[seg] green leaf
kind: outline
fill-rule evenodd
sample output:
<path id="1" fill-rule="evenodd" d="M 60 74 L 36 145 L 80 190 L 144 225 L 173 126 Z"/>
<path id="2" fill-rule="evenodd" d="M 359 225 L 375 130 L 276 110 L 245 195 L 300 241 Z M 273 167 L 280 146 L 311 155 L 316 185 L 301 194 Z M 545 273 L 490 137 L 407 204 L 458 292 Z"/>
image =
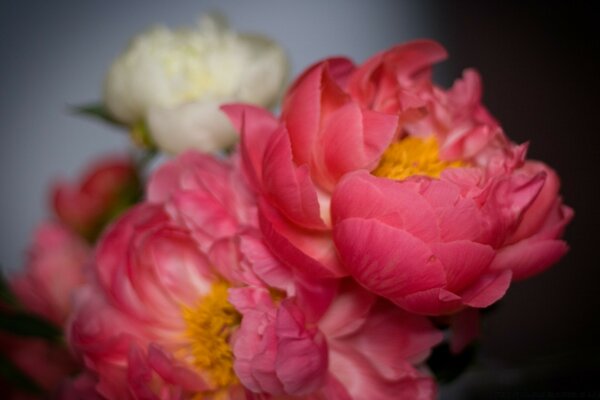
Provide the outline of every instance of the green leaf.
<path id="1" fill-rule="evenodd" d="M 14 365 L 6 356 L 0 353 L 0 377 L 9 383 L 12 387 L 16 387 L 32 395 L 42 395 L 44 390 L 31 378 Z"/>
<path id="2" fill-rule="evenodd" d="M 61 330 L 50 322 L 31 314 L 23 312 L 18 312 L 14 313 L 0 313 L 0 330 L 2 330 L 20 336 L 38 337 L 53 341 L 58 341 L 61 337 Z"/>
<path id="3" fill-rule="evenodd" d="M 438 382 L 443 383 L 448 383 L 453 381 L 457 378 L 474 362 L 477 351 L 477 344 L 470 344 L 465 350 L 458 354 L 453 354 L 450 349 L 449 344 L 443 343 L 434 348 L 427 362 L 428 365 L 434 374 Z"/>
<path id="4" fill-rule="evenodd" d="M 18 301 L 12 292 L 4 274 L 0 272 L 0 304 L 11 306 L 17 306 L 19 302 Z"/>
<path id="5" fill-rule="evenodd" d="M 72 108 L 72 111 L 78 114 L 92 117 L 103 121 L 112 125 L 116 125 L 120 127 L 124 127 L 125 125 L 117 120 L 113 117 L 102 103 L 94 103 L 80 106 L 76 106 Z"/>

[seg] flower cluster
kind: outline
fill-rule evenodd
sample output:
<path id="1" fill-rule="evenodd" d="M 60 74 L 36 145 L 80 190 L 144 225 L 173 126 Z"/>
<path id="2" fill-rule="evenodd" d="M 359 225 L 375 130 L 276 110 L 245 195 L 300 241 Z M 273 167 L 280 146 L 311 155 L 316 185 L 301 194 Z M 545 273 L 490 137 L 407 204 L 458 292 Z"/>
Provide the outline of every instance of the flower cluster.
<path id="1" fill-rule="evenodd" d="M 231 153 L 216 155 L 190 150 L 195 144 L 163 137 L 157 115 L 188 107 L 205 107 L 209 97 L 232 85 L 239 88 L 237 101 L 266 105 L 252 97 L 261 80 L 238 62 L 250 54 L 238 48 L 234 36 L 221 37 L 211 29 L 202 32 L 204 43 L 195 32 L 179 32 L 184 41 L 165 53 L 164 47 L 176 39 L 163 30 L 153 31 L 148 43 L 138 38 L 127 56 L 112 67 L 108 82 L 109 109 L 129 123 L 145 117 L 158 144 L 179 154 L 150 173 L 143 197 L 104 229 L 92 252 L 82 239 L 72 240 L 64 227 L 49 227 L 40 233 L 41 247 L 26 272 L 30 277 L 14 279 L 13 287 L 30 308 L 60 325 L 68 318 L 66 337 L 80 364 L 80 376 L 62 387 L 65 397 L 118 399 L 269 399 L 352 400 L 433 399 L 437 391 L 436 379 L 426 363 L 432 349 L 444 340 L 440 320 L 451 321 L 453 351 L 458 352 L 473 338 L 473 312 L 497 302 L 512 282 L 537 274 L 557 261 L 568 249 L 560 237 L 574 212 L 561 202 L 558 175 L 544 163 L 526 159 L 527 145 L 514 145 L 481 102 L 480 75 L 470 69 L 447 91 L 431 81 L 431 67 L 447 55 L 435 41 L 414 41 L 379 53 L 359 66 L 345 58 L 331 58 L 315 64 L 300 75 L 285 93 L 279 117 L 254 104 L 224 104 L 219 119 L 227 117 L 241 140 Z M 55 196 L 58 214 L 71 232 L 87 235 L 106 223 L 107 205 L 130 175 L 115 167 L 109 180 L 92 173 L 80 191 L 60 187 Z M 121 69 L 158 71 L 168 68 L 167 84 L 133 105 L 140 81 L 118 74 Z M 202 69 L 203 80 L 188 85 L 168 74 Z M 192 104 L 177 105 L 190 92 L 212 85 L 224 80 Z M 212 76 L 221 67 L 249 75 L 240 87 L 236 79 Z M 30 286 L 50 283 L 46 276 L 62 273 L 70 281 L 37 290 Z M 143 112 L 139 105 L 164 95 L 169 102 Z M 228 51 L 196 60 L 215 46 Z M 147 58 L 152 54 L 162 61 L 160 69 Z M 262 66 L 273 56 L 260 53 Z M 171 59 L 181 51 L 186 58 Z M 178 113 L 170 116 L 183 124 Z"/>

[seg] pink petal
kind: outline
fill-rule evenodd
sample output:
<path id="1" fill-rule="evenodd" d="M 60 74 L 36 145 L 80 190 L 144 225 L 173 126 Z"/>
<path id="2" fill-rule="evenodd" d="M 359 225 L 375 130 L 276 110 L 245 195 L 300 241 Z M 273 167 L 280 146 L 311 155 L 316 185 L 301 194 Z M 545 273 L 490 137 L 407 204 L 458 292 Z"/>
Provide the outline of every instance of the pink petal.
<path id="1" fill-rule="evenodd" d="M 241 153 L 244 166 L 252 185 L 258 187 L 262 179 L 262 161 L 265 150 L 273 132 L 275 131 L 279 123 L 269 112 L 261 108 L 249 105 L 231 104 L 220 107 L 230 119 L 237 130 L 241 135 Z"/>
<path id="2" fill-rule="evenodd" d="M 339 280 L 335 279 L 317 279 L 313 276 L 306 276 L 298 274 L 295 277 L 295 302 L 302 310 L 307 324 L 315 324 L 320 323 L 322 317 L 330 308 L 332 302 L 338 294 Z"/>
<path id="3" fill-rule="evenodd" d="M 207 292 L 215 273 L 204 255 L 198 250 L 197 245 L 184 230 L 173 228 L 169 229 L 163 229 L 147 239 L 139 249 L 140 258 L 139 262 L 129 264 L 137 270 L 131 272 L 131 281 L 139 294 L 143 296 L 146 306 L 152 305 L 152 311 L 159 314 L 164 311 L 168 314 L 172 312 L 172 308 L 182 303 L 187 304 L 192 304 L 197 300 L 198 296 Z M 144 269 L 148 268 L 146 275 Z M 156 286 L 156 291 L 151 290 Z"/>
<path id="4" fill-rule="evenodd" d="M 421 181 L 421 195 L 434 207 L 438 221 L 441 239 L 445 241 L 461 240 L 462 239 L 475 240 L 479 238 L 484 225 L 484 218 L 478 204 L 470 198 L 462 196 L 460 191 L 460 187 L 452 182 L 441 180 Z M 470 177 L 469 169 L 455 169 L 454 177 L 463 173 Z"/>
<path id="5" fill-rule="evenodd" d="M 136 398 L 151 400 L 159 400 L 159 397 L 155 394 L 151 388 L 152 380 L 152 371 L 146 361 L 145 356 L 140 348 L 134 345 L 130 349 L 127 368 L 129 388 Z"/>
<path id="6" fill-rule="evenodd" d="M 374 308 L 357 334 L 345 341 L 349 347 L 367 356 L 374 367 L 383 378 L 390 380 L 403 379 L 408 372 L 412 371 L 412 367 L 406 368 L 399 360 L 414 364 L 422 362 L 427 358 L 432 347 L 442 341 L 443 337 L 442 333 L 435 328 L 428 318 L 411 314 L 392 306 L 387 303 L 380 302 Z M 394 337 L 393 341 L 387 340 Z"/>
<path id="7" fill-rule="evenodd" d="M 263 169 L 264 190 L 266 194 L 278 207 L 280 211 L 297 224 L 305 228 L 320 229 L 327 228 L 320 216 L 320 207 L 315 186 L 312 181 L 307 166 L 295 167 L 291 158 L 290 142 L 285 130 L 279 130 L 267 147 L 263 161 Z"/>
<path id="8" fill-rule="evenodd" d="M 327 188 L 331 188 L 345 173 L 359 169 L 370 170 L 375 167 L 381 156 L 392 140 L 398 125 L 398 116 L 380 113 L 372 111 L 362 111 L 356 103 L 348 103 L 333 112 L 323 127 L 322 137 L 324 172 L 325 180 L 319 181 Z"/>
<path id="9" fill-rule="evenodd" d="M 293 275 L 290 269 L 276 258 L 267 248 L 261 237 L 250 235 L 242 235 L 240 239 L 240 248 L 246 259 L 249 263 L 251 268 L 257 276 L 270 286 L 286 291 L 292 290 L 293 282 Z"/>
<path id="10" fill-rule="evenodd" d="M 307 400 L 354 400 L 348 393 L 346 389 L 343 384 L 330 373 L 327 378 L 321 389 L 314 395 L 307 398 Z"/>
<path id="11" fill-rule="evenodd" d="M 328 71 L 332 79 L 342 88 L 346 88 L 349 80 L 352 74 L 356 68 L 353 62 L 347 58 L 339 57 L 331 58 L 326 60 L 328 67 Z"/>
<path id="12" fill-rule="evenodd" d="M 282 118 L 285 122 L 288 131 L 290 135 L 291 146 L 293 150 L 294 160 L 299 164 L 309 164 L 311 160 L 311 156 L 318 132 L 320 119 L 320 109 L 321 87 L 322 76 L 325 66 L 324 64 L 318 64 L 307 70 L 294 84 L 289 90 L 283 104 Z"/>
<path id="13" fill-rule="evenodd" d="M 376 300 L 376 296 L 356 284 L 346 282 L 340 292 L 336 295 L 335 300 L 328 309 L 326 313 L 319 322 L 320 329 L 329 337 L 333 338 L 353 333 L 363 325 L 368 314 Z"/>
<path id="14" fill-rule="evenodd" d="M 373 176 L 364 171 L 358 171 L 346 175 L 342 181 L 338 184 L 332 197 L 331 204 L 332 221 L 334 225 L 347 218 L 363 218 L 376 219 L 384 223 L 404 230 L 426 242 L 439 240 L 439 228 L 434 211 L 429 202 L 418 192 L 419 187 L 412 182 L 398 182 Z"/>
<path id="15" fill-rule="evenodd" d="M 276 309 L 267 290 L 263 288 L 248 287 L 229 290 L 229 300 L 243 316 L 241 325 L 232 339 L 232 347 L 234 355 L 234 369 L 241 382 L 248 388 L 257 393 L 264 392 L 275 394 L 283 394 L 283 387 L 275 373 L 275 362 L 277 350 L 277 338 L 275 334 L 275 325 Z"/>
<path id="16" fill-rule="evenodd" d="M 387 400 L 409 399 L 422 400 L 431 400 L 436 398 L 436 387 L 434 382 L 431 378 L 421 375 L 408 364 L 404 363 L 406 370 L 405 378 L 391 381 L 380 376 L 372 367 L 369 361 L 356 352 L 349 352 L 335 351 L 331 353 L 330 368 L 333 375 L 346 389 L 352 399 Z"/>
<path id="17" fill-rule="evenodd" d="M 432 243 L 431 248 L 434 255 L 438 258 L 445 268 L 447 282 L 446 289 L 454 293 L 460 293 L 472 284 L 486 271 L 495 255 L 495 251 L 489 246 L 465 240 L 443 243 Z"/>
<path id="18" fill-rule="evenodd" d="M 504 296 L 509 286 L 513 272 L 506 270 L 496 274 L 489 274 L 482 277 L 477 284 L 466 291 L 462 295 L 464 304 L 477 308 L 484 308 L 492 304 Z"/>
<path id="19" fill-rule="evenodd" d="M 539 193 L 531 205 L 524 214 L 517 230 L 511 237 L 510 241 L 513 243 L 533 235 L 541 230 L 542 226 L 546 225 L 549 218 L 552 214 L 553 209 L 558 208 L 560 203 L 558 196 L 559 196 L 560 181 L 555 171 L 554 171 L 544 164 L 540 162 L 528 161 L 517 173 L 532 175 L 542 172 L 546 174 L 546 178 L 543 186 Z"/>
<path id="20" fill-rule="evenodd" d="M 178 387 L 186 391 L 196 391 L 194 392 L 204 391 L 210 388 L 203 378 L 192 370 L 183 365 L 179 362 L 175 361 L 171 356 L 167 354 L 156 344 L 151 344 L 148 349 L 148 363 L 159 376 L 167 383 Z"/>
<path id="21" fill-rule="evenodd" d="M 322 116 L 327 114 L 331 108 L 335 108 L 335 104 L 340 105 L 349 100 L 346 95 L 331 76 L 329 72 L 330 64 L 337 79 L 342 78 L 345 74 L 340 72 L 348 69 L 350 62 L 344 59 L 331 59 L 317 64 L 309 68 L 304 74 L 300 76 L 289 90 L 283 104 L 282 118 L 289 132 L 294 161 L 298 164 L 310 164 L 318 138 Z"/>
<path id="22" fill-rule="evenodd" d="M 208 187 L 220 187 L 228 175 L 230 167 L 227 163 L 206 154 L 202 154 L 192 150 L 180 154 L 180 155 L 162 165 L 155 171 L 151 175 L 148 183 L 147 196 L 148 201 L 154 203 L 163 203 L 169 200 L 173 194 L 182 191 Z"/>
<path id="23" fill-rule="evenodd" d="M 354 72 L 349 85 L 349 90 L 355 98 L 362 99 L 367 107 L 372 106 L 377 90 L 385 90 L 391 87 L 415 85 L 420 81 L 430 81 L 431 65 L 446 58 L 447 54 L 443 47 L 436 42 L 424 40 L 418 40 L 398 46 L 373 56 Z M 384 80 L 384 84 L 377 81 L 377 77 L 382 80 L 388 77 L 395 80 Z"/>
<path id="24" fill-rule="evenodd" d="M 173 214 L 196 234 L 202 235 L 196 238 L 204 239 L 200 243 L 204 251 L 209 246 L 213 240 L 233 235 L 238 230 L 238 222 L 236 216 L 231 214 L 235 209 L 229 209 L 222 203 L 223 199 L 215 199 L 211 193 L 198 190 L 175 193 L 169 205 L 169 211 Z"/>
<path id="25" fill-rule="evenodd" d="M 329 232 L 307 230 L 291 224 L 277 211 L 273 209 L 263 200 L 260 204 L 260 227 L 269 248 L 280 260 L 302 275 L 317 278 L 324 278 L 339 277 L 347 275 L 339 261 Z"/>
<path id="26" fill-rule="evenodd" d="M 349 218 L 336 225 L 334 229 L 334 238 L 339 254 L 347 269 L 358 282 L 370 290 L 395 302 L 401 301 L 403 297 L 412 293 L 434 288 L 444 287 L 446 280 L 446 276 L 442 264 L 432 253 L 428 246 L 420 240 L 404 230 L 391 227 L 375 220 L 356 218 Z"/>
<path id="27" fill-rule="evenodd" d="M 276 333 L 279 339 L 276 366 L 276 373 L 283 385 L 286 393 L 299 396 L 310 394 L 322 385 L 326 377 L 328 365 L 328 357 L 327 344 L 321 332 L 307 330 L 305 326 L 305 320 L 301 310 L 289 301 L 283 303 L 278 312 L 276 327 Z"/>
<path id="28" fill-rule="evenodd" d="M 520 280 L 528 278 L 541 272 L 559 260 L 568 250 L 568 246 L 563 240 L 524 240 L 512 245 L 505 247 L 499 251 L 491 266 L 492 270 L 512 270 L 514 280 Z"/>
<path id="29" fill-rule="evenodd" d="M 461 297 L 449 291 L 438 288 L 434 288 L 426 290 L 412 293 L 399 300 L 397 304 L 405 310 L 418 314 L 434 316 L 449 314 L 460 310 L 463 306 Z"/>

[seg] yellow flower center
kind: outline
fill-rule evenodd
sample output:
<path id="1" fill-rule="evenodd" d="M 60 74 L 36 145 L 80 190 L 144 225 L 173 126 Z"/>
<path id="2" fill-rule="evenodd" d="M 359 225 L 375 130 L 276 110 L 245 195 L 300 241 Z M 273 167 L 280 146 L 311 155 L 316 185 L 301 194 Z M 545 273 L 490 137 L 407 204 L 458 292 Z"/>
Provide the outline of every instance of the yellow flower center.
<path id="1" fill-rule="evenodd" d="M 185 334 L 192 344 L 191 349 L 194 365 L 207 374 L 212 384 L 219 388 L 224 388 L 236 384 L 238 381 L 233 370 L 233 354 L 229 342 L 232 331 L 240 324 L 241 316 L 227 300 L 227 291 L 229 286 L 223 282 L 217 282 L 212 285 L 211 291 L 201 299 L 195 308 L 183 307 L 183 317 L 187 326 Z"/>
<path id="2" fill-rule="evenodd" d="M 392 143 L 385 151 L 376 169 L 372 172 L 375 176 L 398 180 L 402 180 L 414 175 L 428 176 L 437 179 L 446 168 L 457 168 L 467 165 L 461 161 L 445 161 L 440 159 L 438 143 L 434 137 L 429 137 L 425 139 L 414 137 L 407 137 L 399 141 Z"/>

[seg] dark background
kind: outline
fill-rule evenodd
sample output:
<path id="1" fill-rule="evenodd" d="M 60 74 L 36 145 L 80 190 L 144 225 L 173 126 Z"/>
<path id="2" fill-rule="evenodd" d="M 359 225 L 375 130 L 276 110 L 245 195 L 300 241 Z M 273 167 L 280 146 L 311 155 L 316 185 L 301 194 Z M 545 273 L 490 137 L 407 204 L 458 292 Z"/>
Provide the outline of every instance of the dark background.
<path id="1" fill-rule="evenodd" d="M 598 2 L 534 2 L 440 1 L 427 4 L 440 27 L 440 39 L 449 51 L 450 58 L 444 65 L 440 79 L 448 83 L 466 67 L 475 66 L 483 76 L 485 103 L 502 124 L 508 136 L 517 142 L 530 141 L 529 157 L 542 160 L 556 169 L 561 176 L 564 201 L 575 209 L 575 218 L 567 229 L 565 237 L 572 249 L 559 264 L 532 279 L 512 285 L 506 297 L 484 318 L 484 331 L 479 363 L 443 397 L 467 399 L 512 398 L 600 398 L 600 273 L 598 233 L 600 226 L 598 164 L 600 160 L 598 118 L 600 114 L 599 14 L 596 10 Z"/>
<path id="2" fill-rule="evenodd" d="M 325 55 L 347 54 L 358 62 L 396 43 L 422 37 L 435 38 L 447 48 L 451 58 L 437 67 L 435 75 L 439 83 L 447 87 L 468 67 L 475 67 L 483 76 L 485 104 L 515 142 L 530 141 L 530 157 L 542 160 L 556 169 L 562 178 L 564 201 L 575 209 L 575 218 L 565 233 L 572 250 L 561 262 L 539 276 L 513 285 L 506 296 L 486 317 L 477 363 L 453 384 L 442 388 L 441 399 L 538 398 L 600 398 L 600 290 L 599 247 L 599 140 L 600 130 L 596 121 L 600 118 L 599 13 L 595 10 L 597 2 L 501 1 L 364 1 L 354 0 L 314 1 L 272 0 L 246 1 L 221 0 L 164 2 L 156 1 L 0 0 L 0 182 L 3 191 L 0 200 L 0 263 L 5 268 L 18 268 L 32 228 L 47 214 L 45 193 L 50 179 L 58 174 L 74 177 L 93 156 L 127 147 L 127 139 L 110 129 L 69 115 L 65 106 L 96 100 L 100 97 L 103 73 L 131 36 L 148 26 L 160 22 L 173 26 L 193 23 L 196 15 L 211 10 L 220 9 L 237 29 L 264 32 L 282 43 L 291 56 L 293 75 Z"/>

